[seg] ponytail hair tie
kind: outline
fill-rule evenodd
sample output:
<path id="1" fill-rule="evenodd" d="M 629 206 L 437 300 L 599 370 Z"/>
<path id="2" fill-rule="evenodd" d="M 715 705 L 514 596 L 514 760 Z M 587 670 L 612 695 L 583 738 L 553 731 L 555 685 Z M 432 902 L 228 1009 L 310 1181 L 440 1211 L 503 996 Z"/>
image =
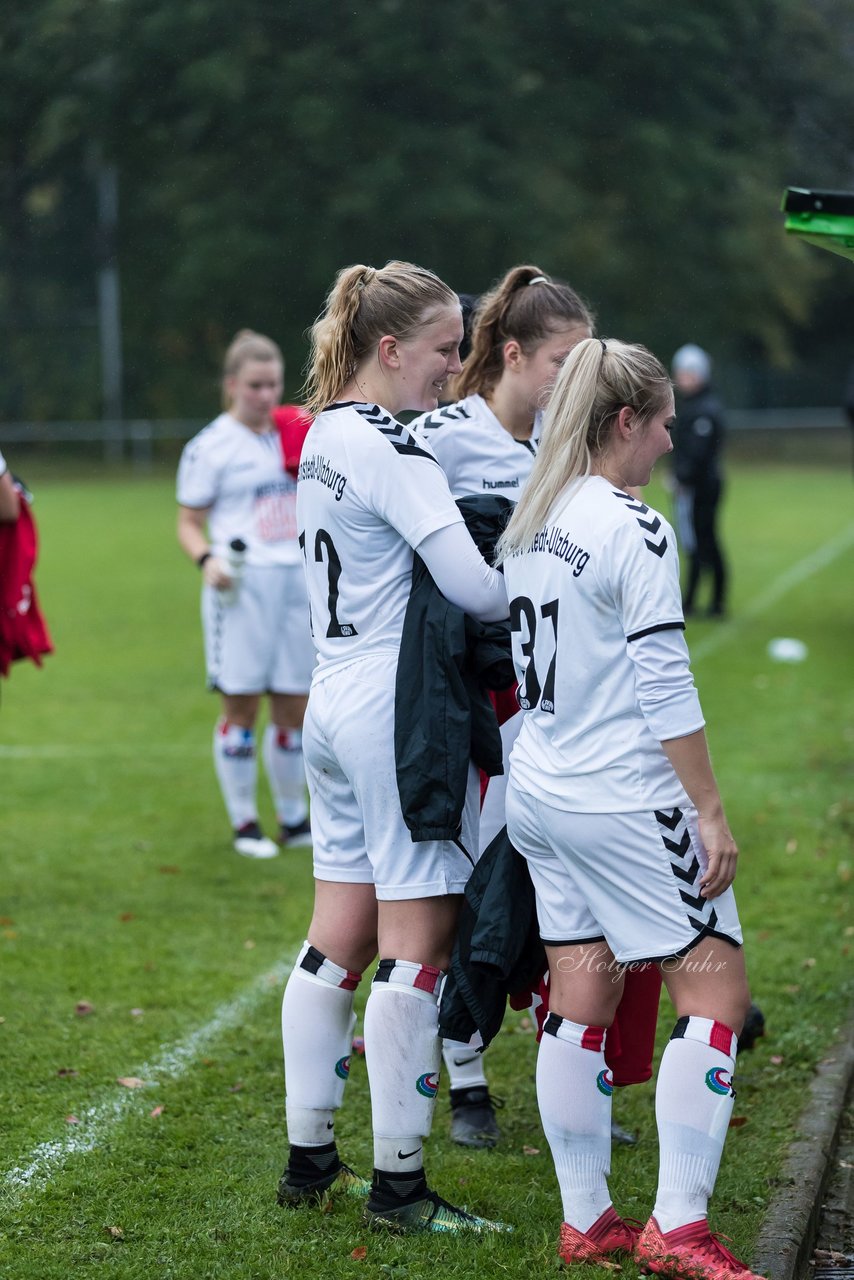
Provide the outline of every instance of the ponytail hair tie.
<path id="1" fill-rule="evenodd" d="M 528 286 L 542 283 L 546 284 L 551 283 L 546 276 L 540 275 L 528 281 Z"/>
<path id="2" fill-rule="evenodd" d="M 600 342 L 602 347 L 603 354 L 607 354 L 607 348 L 605 340 L 600 338 Z"/>

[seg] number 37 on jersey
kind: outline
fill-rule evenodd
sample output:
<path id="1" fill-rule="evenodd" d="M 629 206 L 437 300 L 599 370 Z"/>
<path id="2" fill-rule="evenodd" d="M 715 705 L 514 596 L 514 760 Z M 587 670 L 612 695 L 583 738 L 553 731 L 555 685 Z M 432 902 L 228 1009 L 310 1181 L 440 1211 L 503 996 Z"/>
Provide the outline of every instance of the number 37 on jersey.
<path id="1" fill-rule="evenodd" d="M 557 655 L 559 601 L 555 599 L 537 607 L 529 597 L 517 596 L 510 603 L 511 632 L 520 638 L 518 642 L 524 665 L 518 692 L 518 702 L 523 711 L 538 708 L 552 715 L 555 711 L 555 687 Z"/>

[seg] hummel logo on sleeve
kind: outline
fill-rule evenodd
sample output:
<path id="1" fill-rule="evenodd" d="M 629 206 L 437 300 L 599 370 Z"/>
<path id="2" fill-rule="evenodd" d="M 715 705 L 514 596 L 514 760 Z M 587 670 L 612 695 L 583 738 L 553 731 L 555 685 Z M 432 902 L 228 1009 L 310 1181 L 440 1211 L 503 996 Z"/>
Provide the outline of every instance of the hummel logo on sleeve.
<path id="1" fill-rule="evenodd" d="M 636 514 L 637 522 L 641 528 L 653 535 L 657 534 L 661 526 L 661 521 L 659 517 L 654 515 L 652 521 L 647 521 L 641 518 L 649 514 L 650 508 L 642 502 L 622 491 L 612 490 L 613 495 L 626 503 L 626 509 Z M 645 545 L 652 553 L 661 558 L 667 549 L 667 541 L 666 536 L 662 535 L 661 539 L 657 542 L 648 537 L 644 538 Z"/>

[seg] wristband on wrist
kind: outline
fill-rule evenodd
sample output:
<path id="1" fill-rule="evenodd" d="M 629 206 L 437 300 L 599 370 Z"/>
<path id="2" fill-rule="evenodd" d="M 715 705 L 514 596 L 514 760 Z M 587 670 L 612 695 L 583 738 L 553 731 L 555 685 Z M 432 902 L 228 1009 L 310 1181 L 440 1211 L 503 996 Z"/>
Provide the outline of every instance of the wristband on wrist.
<path id="1" fill-rule="evenodd" d="M 212 551 L 208 550 L 199 555 L 196 560 L 197 566 L 201 569 L 212 555 Z"/>

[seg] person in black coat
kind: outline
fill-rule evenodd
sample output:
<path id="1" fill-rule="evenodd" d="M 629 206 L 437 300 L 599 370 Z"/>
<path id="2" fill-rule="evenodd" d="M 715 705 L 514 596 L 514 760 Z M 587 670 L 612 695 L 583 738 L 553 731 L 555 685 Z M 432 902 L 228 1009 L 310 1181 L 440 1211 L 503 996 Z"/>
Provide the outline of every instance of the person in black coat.
<path id="1" fill-rule="evenodd" d="M 718 511 L 723 489 L 721 459 L 725 430 L 723 405 L 710 385 L 711 362 L 707 353 L 693 343 L 678 348 L 672 360 L 672 374 L 678 394 L 676 426 L 674 432 L 673 466 L 677 485 L 677 521 L 680 543 L 689 560 L 683 605 L 686 616 L 696 611 L 696 599 L 701 579 L 707 573 L 711 573 L 712 593 L 708 608 L 708 617 L 723 617 L 726 605 L 727 569 L 717 530 Z"/>

